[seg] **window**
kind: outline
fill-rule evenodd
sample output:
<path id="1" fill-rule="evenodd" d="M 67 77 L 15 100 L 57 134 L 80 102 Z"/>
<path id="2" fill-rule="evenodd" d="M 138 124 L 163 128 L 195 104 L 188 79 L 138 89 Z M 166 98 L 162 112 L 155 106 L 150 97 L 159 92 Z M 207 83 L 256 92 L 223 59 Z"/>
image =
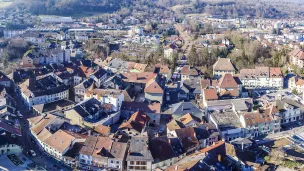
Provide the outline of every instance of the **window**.
<path id="1" fill-rule="evenodd" d="M 130 161 L 130 165 L 134 165 L 134 161 Z"/>
<path id="2" fill-rule="evenodd" d="M 116 164 L 119 164 L 119 161 L 116 161 Z"/>
<path id="3" fill-rule="evenodd" d="M 141 169 L 141 167 L 139 166 L 135 166 L 136 171 L 137 170 Z"/>
<path id="4" fill-rule="evenodd" d="M 129 166 L 129 169 L 134 169 L 134 166 Z"/>
<path id="5" fill-rule="evenodd" d="M 146 165 L 146 161 L 141 161 L 141 165 Z"/>
<path id="6" fill-rule="evenodd" d="M 112 160 L 109 162 L 113 163 L 113 160 Z"/>
<path id="7" fill-rule="evenodd" d="M 140 161 L 136 161 L 136 165 L 142 165 L 140 164 L 141 162 Z"/>

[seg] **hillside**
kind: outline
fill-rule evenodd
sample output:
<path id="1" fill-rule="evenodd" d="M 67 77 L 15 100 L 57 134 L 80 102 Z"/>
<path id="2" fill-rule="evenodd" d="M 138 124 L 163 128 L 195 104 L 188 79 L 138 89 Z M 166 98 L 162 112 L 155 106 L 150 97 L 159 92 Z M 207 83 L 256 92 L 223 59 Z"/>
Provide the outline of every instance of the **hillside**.
<path id="1" fill-rule="evenodd" d="M 23 8 L 32 14 L 41 15 L 62 15 L 71 16 L 84 14 L 105 13 L 112 13 L 123 9 L 127 9 L 131 11 L 141 11 L 145 6 L 149 9 L 145 12 L 150 12 L 150 10 L 155 10 L 160 8 L 162 12 L 166 8 L 174 11 L 179 14 L 192 13 L 204 13 L 212 15 L 220 15 L 224 17 L 230 18 L 246 16 L 265 18 L 275 18 L 298 17 L 304 17 L 304 3 L 298 0 L 245 0 L 171 0 L 43 0 L 16 0 L 14 3 L 15 5 Z"/>

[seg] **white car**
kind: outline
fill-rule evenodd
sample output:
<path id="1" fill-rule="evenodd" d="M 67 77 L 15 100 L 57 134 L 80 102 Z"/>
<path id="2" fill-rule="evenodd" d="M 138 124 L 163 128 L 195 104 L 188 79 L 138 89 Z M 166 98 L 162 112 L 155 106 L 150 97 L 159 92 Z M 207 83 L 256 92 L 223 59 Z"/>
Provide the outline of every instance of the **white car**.
<path id="1" fill-rule="evenodd" d="M 36 153 L 32 150 L 30 150 L 30 155 L 34 157 L 36 156 Z"/>

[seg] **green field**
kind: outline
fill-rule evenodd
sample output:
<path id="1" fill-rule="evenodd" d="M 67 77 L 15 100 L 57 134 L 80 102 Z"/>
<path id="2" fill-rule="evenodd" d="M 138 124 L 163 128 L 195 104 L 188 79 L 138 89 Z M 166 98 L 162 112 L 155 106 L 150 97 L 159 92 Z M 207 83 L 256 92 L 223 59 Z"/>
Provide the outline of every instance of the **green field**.
<path id="1" fill-rule="evenodd" d="M 0 0 L 0 8 L 5 8 L 12 4 L 14 2 L 1 2 Z"/>

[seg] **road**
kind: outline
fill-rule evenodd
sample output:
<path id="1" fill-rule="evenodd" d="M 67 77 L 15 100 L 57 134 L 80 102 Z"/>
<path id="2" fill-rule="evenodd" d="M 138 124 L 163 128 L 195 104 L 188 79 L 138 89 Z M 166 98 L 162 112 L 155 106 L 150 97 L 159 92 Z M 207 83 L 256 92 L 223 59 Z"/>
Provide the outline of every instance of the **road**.
<path id="1" fill-rule="evenodd" d="M 185 31 L 184 30 L 182 24 L 175 24 L 174 26 L 177 31 L 179 32 L 180 36 L 184 41 L 184 44 L 181 49 L 182 49 L 185 54 L 187 54 L 187 49 L 188 51 L 190 47 L 191 48 L 193 41 L 192 42 L 193 38 Z"/>
<path id="2" fill-rule="evenodd" d="M 47 156 L 37 144 L 33 143 L 31 136 L 32 137 L 29 127 L 29 124 L 27 120 L 27 119 L 36 116 L 24 106 L 20 98 L 16 94 L 14 97 L 16 101 L 17 107 L 17 108 L 23 116 L 23 118 L 18 118 L 20 124 L 22 135 L 22 137 L 18 138 L 18 141 L 22 141 L 19 143 L 22 144 L 24 153 L 25 155 L 38 165 L 44 168 L 49 171 L 61 170 L 73 170 L 65 166 L 63 166 L 53 159 Z M 29 150 L 34 150 L 37 155 L 37 156 L 34 157 L 28 154 Z"/>

